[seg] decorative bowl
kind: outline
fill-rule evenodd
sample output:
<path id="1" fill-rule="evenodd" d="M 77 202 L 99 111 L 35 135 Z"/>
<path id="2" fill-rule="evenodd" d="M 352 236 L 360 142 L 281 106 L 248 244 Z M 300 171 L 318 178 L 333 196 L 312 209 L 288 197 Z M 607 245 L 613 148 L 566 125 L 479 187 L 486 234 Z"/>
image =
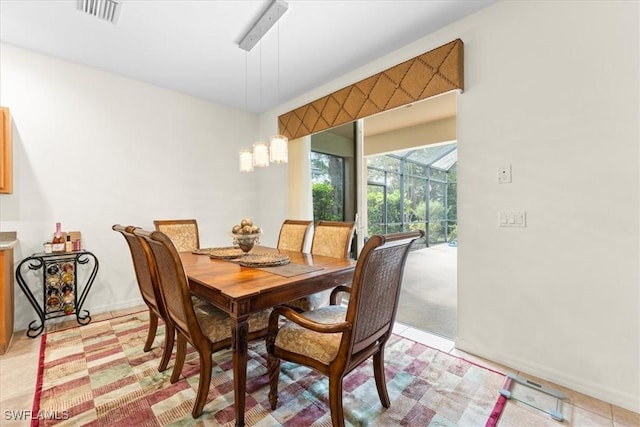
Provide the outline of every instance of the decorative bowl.
<path id="1" fill-rule="evenodd" d="M 241 249 L 245 254 L 251 251 L 255 244 L 259 244 L 259 238 L 262 233 L 250 234 L 243 234 L 229 233 L 233 239 L 233 244 Z"/>

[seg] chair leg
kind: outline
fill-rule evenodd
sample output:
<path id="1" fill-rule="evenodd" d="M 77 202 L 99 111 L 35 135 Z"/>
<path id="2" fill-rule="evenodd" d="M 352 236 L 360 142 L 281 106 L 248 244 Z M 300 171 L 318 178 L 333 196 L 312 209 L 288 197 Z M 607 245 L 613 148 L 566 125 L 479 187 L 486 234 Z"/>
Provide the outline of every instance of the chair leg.
<path id="1" fill-rule="evenodd" d="M 343 386 L 342 377 L 333 377 L 329 376 L 329 400 L 332 423 L 333 427 L 345 427 L 344 418 L 342 397 Z"/>
<path id="2" fill-rule="evenodd" d="M 202 414 L 204 405 L 205 405 L 210 386 L 212 369 L 212 354 L 210 349 L 199 349 L 200 365 L 200 374 L 197 394 L 192 413 L 193 418 L 197 418 Z"/>
<path id="3" fill-rule="evenodd" d="M 390 404 L 390 400 L 388 394 L 386 383 L 384 368 L 384 346 L 378 352 L 374 354 L 373 359 L 374 375 L 378 393 L 382 406 L 389 409 Z"/>
<path id="4" fill-rule="evenodd" d="M 186 344 L 187 342 L 185 338 L 182 334 L 178 333 L 177 338 L 176 355 L 175 362 L 170 380 L 172 384 L 178 381 L 183 367 L 186 356 Z"/>
<path id="5" fill-rule="evenodd" d="M 267 363 L 269 382 L 270 387 L 268 396 L 272 411 L 275 410 L 277 406 L 278 392 L 278 385 L 280 369 L 280 359 L 268 353 Z"/>
<path id="6" fill-rule="evenodd" d="M 175 336 L 175 329 L 171 323 L 165 320 L 165 340 L 162 358 L 158 370 L 161 372 L 166 370 L 172 354 L 174 344 Z"/>
<path id="7" fill-rule="evenodd" d="M 149 328 L 147 338 L 144 346 L 142 351 L 146 352 L 150 351 L 157 331 L 158 320 L 158 316 L 151 310 L 149 310 Z"/>

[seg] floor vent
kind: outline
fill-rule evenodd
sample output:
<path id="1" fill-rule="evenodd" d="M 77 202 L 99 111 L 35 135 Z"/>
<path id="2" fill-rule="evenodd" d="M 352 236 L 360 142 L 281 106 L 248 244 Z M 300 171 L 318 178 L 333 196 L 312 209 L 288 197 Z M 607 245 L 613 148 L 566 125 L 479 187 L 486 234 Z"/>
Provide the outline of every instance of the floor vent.
<path id="1" fill-rule="evenodd" d="M 80 11 L 96 17 L 114 24 L 116 24 L 121 10 L 122 2 L 118 0 L 77 0 L 77 7 Z"/>

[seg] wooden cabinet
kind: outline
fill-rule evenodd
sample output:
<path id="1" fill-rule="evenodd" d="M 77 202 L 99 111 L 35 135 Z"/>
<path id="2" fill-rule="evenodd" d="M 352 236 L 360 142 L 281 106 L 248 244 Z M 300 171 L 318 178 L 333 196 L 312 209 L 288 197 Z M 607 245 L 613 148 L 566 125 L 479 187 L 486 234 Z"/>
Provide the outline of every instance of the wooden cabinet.
<path id="1" fill-rule="evenodd" d="M 9 109 L 4 107 L 0 107 L 0 193 L 12 193 L 13 189 L 13 178 L 12 143 L 11 136 L 12 138 L 11 119 Z"/>
<path id="2" fill-rule="evenodd" d="M 0 249 L 0 309 L 0 354 L 4 354 L 10 345 L 13 334 L 14 322 L 14 297 L 13 254 L 13 247 L 6 249 Z"/>

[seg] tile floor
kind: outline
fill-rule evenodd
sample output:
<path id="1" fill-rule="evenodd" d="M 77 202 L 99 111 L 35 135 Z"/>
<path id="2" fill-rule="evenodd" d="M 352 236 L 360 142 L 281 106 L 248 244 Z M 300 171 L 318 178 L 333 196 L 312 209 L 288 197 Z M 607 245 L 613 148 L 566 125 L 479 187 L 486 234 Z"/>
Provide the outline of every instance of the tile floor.
<path id="1" fill-rule="evenodd" d="M 394 333 L 425 344 L 451 354 L 504 373 L 511 372 L 548 386 L 564 393 L 567 397 L 563 405 L 564 422 L 557 422 L 544 412 L 513 400 L 508 400 L 498 426 L 504 427 L 640 427 L 640 414 L 632 412 L 559 386 L 523 374 L 455 349 L 453 341 L 398 323 L 394 329 Z M 32 339 L 27 337 L 24 332 L 17 332 L 7 353 L 0 356 L 0 426 L 21 427 L 30 425 L 30 420 L 16 420 L 16 415 L 28 416 L 33 402 L 41 338 Z M 111 312 L 92 316 L 92 322 L 98 321 L 143 310 L 144 306 Z M 69 327 L 69 322 L 47 325 L 48 331 Z"/>

